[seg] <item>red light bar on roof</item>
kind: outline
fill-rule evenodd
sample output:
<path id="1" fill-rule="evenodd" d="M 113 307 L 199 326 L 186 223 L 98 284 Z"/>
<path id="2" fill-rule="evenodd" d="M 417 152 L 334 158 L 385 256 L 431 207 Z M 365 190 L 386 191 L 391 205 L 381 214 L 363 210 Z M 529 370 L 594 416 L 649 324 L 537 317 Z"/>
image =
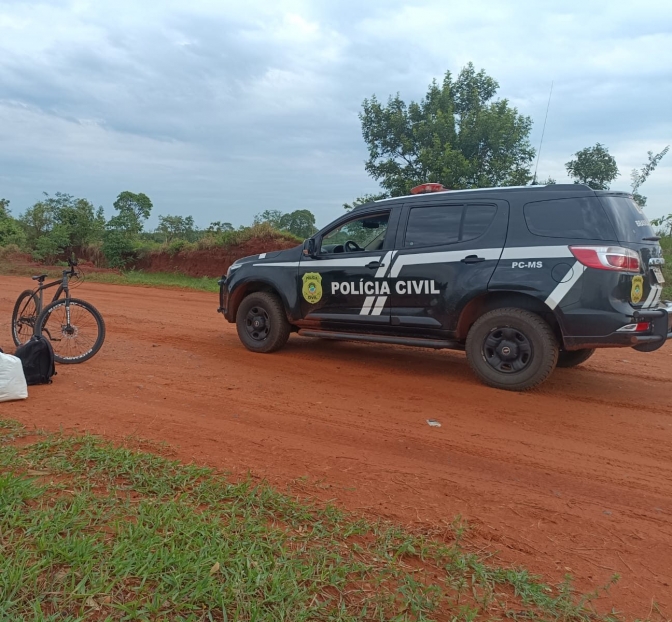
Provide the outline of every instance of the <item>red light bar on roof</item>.
<path id="1" fill-rule="evenodd" d="M 438 183 L 426 183 L 417 186 L 411 189 L 411 194 L 420 194 L 436 192 L 442 192 L 447 190 L 442 184 Z"/>

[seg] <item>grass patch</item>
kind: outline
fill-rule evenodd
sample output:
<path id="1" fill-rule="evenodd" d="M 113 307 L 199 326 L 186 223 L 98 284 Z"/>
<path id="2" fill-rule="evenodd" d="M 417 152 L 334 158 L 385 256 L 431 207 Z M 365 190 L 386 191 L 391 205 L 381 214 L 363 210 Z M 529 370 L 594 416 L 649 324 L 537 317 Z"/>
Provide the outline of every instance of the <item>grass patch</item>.
<path id="1" fill-rule="evenodd" d="M 85 277 L 86 281 L 124 285 L 140 286 L 164 288 L 183 288 L 211 292 L 219 292 L 218 279 L 209 277 L 194 277 L 177 273 L 152 273 L 132 270 L 121 274 L 103 272 L 87 273 Z"/>
<path id="2" fill-rule="evenodd" d="M 0 420 L 0 619 L 71 620 L 239 620 L 338 621 L 519 619 L 581 621 L 618 619 L 598 616 L 590 607 L 591 595 L 576 594 L 568 580 L 558 586 L 546 585 L 523 569 L 497 568 L 485 556 L 468 553 L 459 545 L 465 528 L 457 522 L 452 537 L 408 532 L 386 523 L 361 520 L 330 506 L 319 507 L 249 480 L 233 483 L 212 470 L 183 465 L 158 456 L 117 447 L 91 436 L 71 437 L 45 434 L 16 443 L 26 432 L 18 423 Z"/>

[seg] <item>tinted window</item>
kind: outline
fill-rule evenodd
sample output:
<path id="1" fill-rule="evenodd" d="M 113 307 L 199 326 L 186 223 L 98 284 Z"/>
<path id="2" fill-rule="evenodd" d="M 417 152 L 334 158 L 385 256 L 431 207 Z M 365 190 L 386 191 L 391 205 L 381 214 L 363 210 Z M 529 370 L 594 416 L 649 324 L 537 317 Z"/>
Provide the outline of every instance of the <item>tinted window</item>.
<path id="1" fill-rule="evenodd" d="M 382 248 L 387 231 L 390 212 L 381 214 L 368 215 L 348 221 L 340 225 L 323 235 L 321 253 L 335 253 L 365 251 L 376 251 Z"/>
<path id="2" fill-rule="evenodd" d="M 405 247 L 430 246 L 447 244 L 474 239 L 481 236 L 488 228 L 492 222 L 497 210 L 496 206 L 490 205 L 436 205 L 438 206 L 414 208 L 410 210 L 405 239 Z"/>
<path id="3" fill-rule="evenodd" d="M 490 205 L 472 205 L 467 207 L 464 220 L 462 236 L 460 241 L 466 241 L 480 237 L 488 228 L 494 219 L 497 210 L 496 206 Z"/>
<path id="4" fill-rule="evenodd" d="M 617 236 L 619 241 L 635 243 L 640 243 L 644 238 L 656 236 L 650 224 L 647 218 L 636 203 L 628 197 L 603 196 L 599 199 L 605 207 L 616 230 Z"/>
<path id="5" fill-rule="evenodd" d="M 615 240 L 616 236 L 613 228 L 602 206 L 596 197 L 584 197 L 578 198 L 560 199 L 529 203 L 524 206 L 524 212 L 527 225 L 531 233 L 540 236 L 558 238 L 569 238 L 593 240 Z"/>

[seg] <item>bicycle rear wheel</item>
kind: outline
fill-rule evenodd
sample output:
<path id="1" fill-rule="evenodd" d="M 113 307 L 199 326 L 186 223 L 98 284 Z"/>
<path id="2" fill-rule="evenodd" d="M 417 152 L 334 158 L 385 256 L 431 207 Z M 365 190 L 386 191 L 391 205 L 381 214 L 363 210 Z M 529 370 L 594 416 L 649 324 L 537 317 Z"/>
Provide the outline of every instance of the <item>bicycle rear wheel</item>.
<path id="1" fill-rule="evenodd" d="M 51 343 L 56 361 L 65 364 L 74 364 L 84 362 L 94 356 L 102 347 L 105 337 L 105 324 L 101 315 L 94 306 L 85 301 L 72 298 L 67 298 L 55 301 L 46 306 L 37 319 L 35 327 L 35 335 L 46 337 Z"/>
<path id="2" fill-rule="evenodd" d="M 12 315 L 12 337 L 14 342 L 17 347 L 27 342 L 33 336 L 35 324 L 38 314 L 39 300 L 32 290 L 26 290 L 19 295 L 15 304 Z"/>

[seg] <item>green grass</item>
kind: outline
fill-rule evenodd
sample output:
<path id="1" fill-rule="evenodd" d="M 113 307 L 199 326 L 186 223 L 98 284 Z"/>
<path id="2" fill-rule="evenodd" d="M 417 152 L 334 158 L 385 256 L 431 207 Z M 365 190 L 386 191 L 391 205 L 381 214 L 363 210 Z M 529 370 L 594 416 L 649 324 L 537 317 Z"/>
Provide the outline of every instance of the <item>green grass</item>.
<path id="1" fill-rule="evenodd" d="M 88 281 L 93 282 L 165 288 L 184 288 L 202 291 L 215 292 L 219 291 L 218 279 L 207 277 L 195 277 L 174 273 L 151 273 L 140 271 L 128 271 L 121 274 L 99 272 L 95 273 L 87 273 L 84 278 Z"/>
<path id="2" fill-rule="evenodd" d="M 468 553 L 460 544 L 465 527 L 456 521 L 453 533 L 412 533 L 386 523 L 362 520 L 330 506 L 319 507 L 252 480 L 230 481 L 212 470 L 179 464 L 156 455 L 117 447 L 91 436 L 71 437 L 28 432 L 15 422 L 0 420 L 0 620 L 236 620 L 339 621 L 516 619 L 577 621 L 618 619 L 596 615 L 589 606 L 593 595 L 577 595 L 568 580 L 551 588 L 523 569 L 497 567 L 487 556 Z"/>

